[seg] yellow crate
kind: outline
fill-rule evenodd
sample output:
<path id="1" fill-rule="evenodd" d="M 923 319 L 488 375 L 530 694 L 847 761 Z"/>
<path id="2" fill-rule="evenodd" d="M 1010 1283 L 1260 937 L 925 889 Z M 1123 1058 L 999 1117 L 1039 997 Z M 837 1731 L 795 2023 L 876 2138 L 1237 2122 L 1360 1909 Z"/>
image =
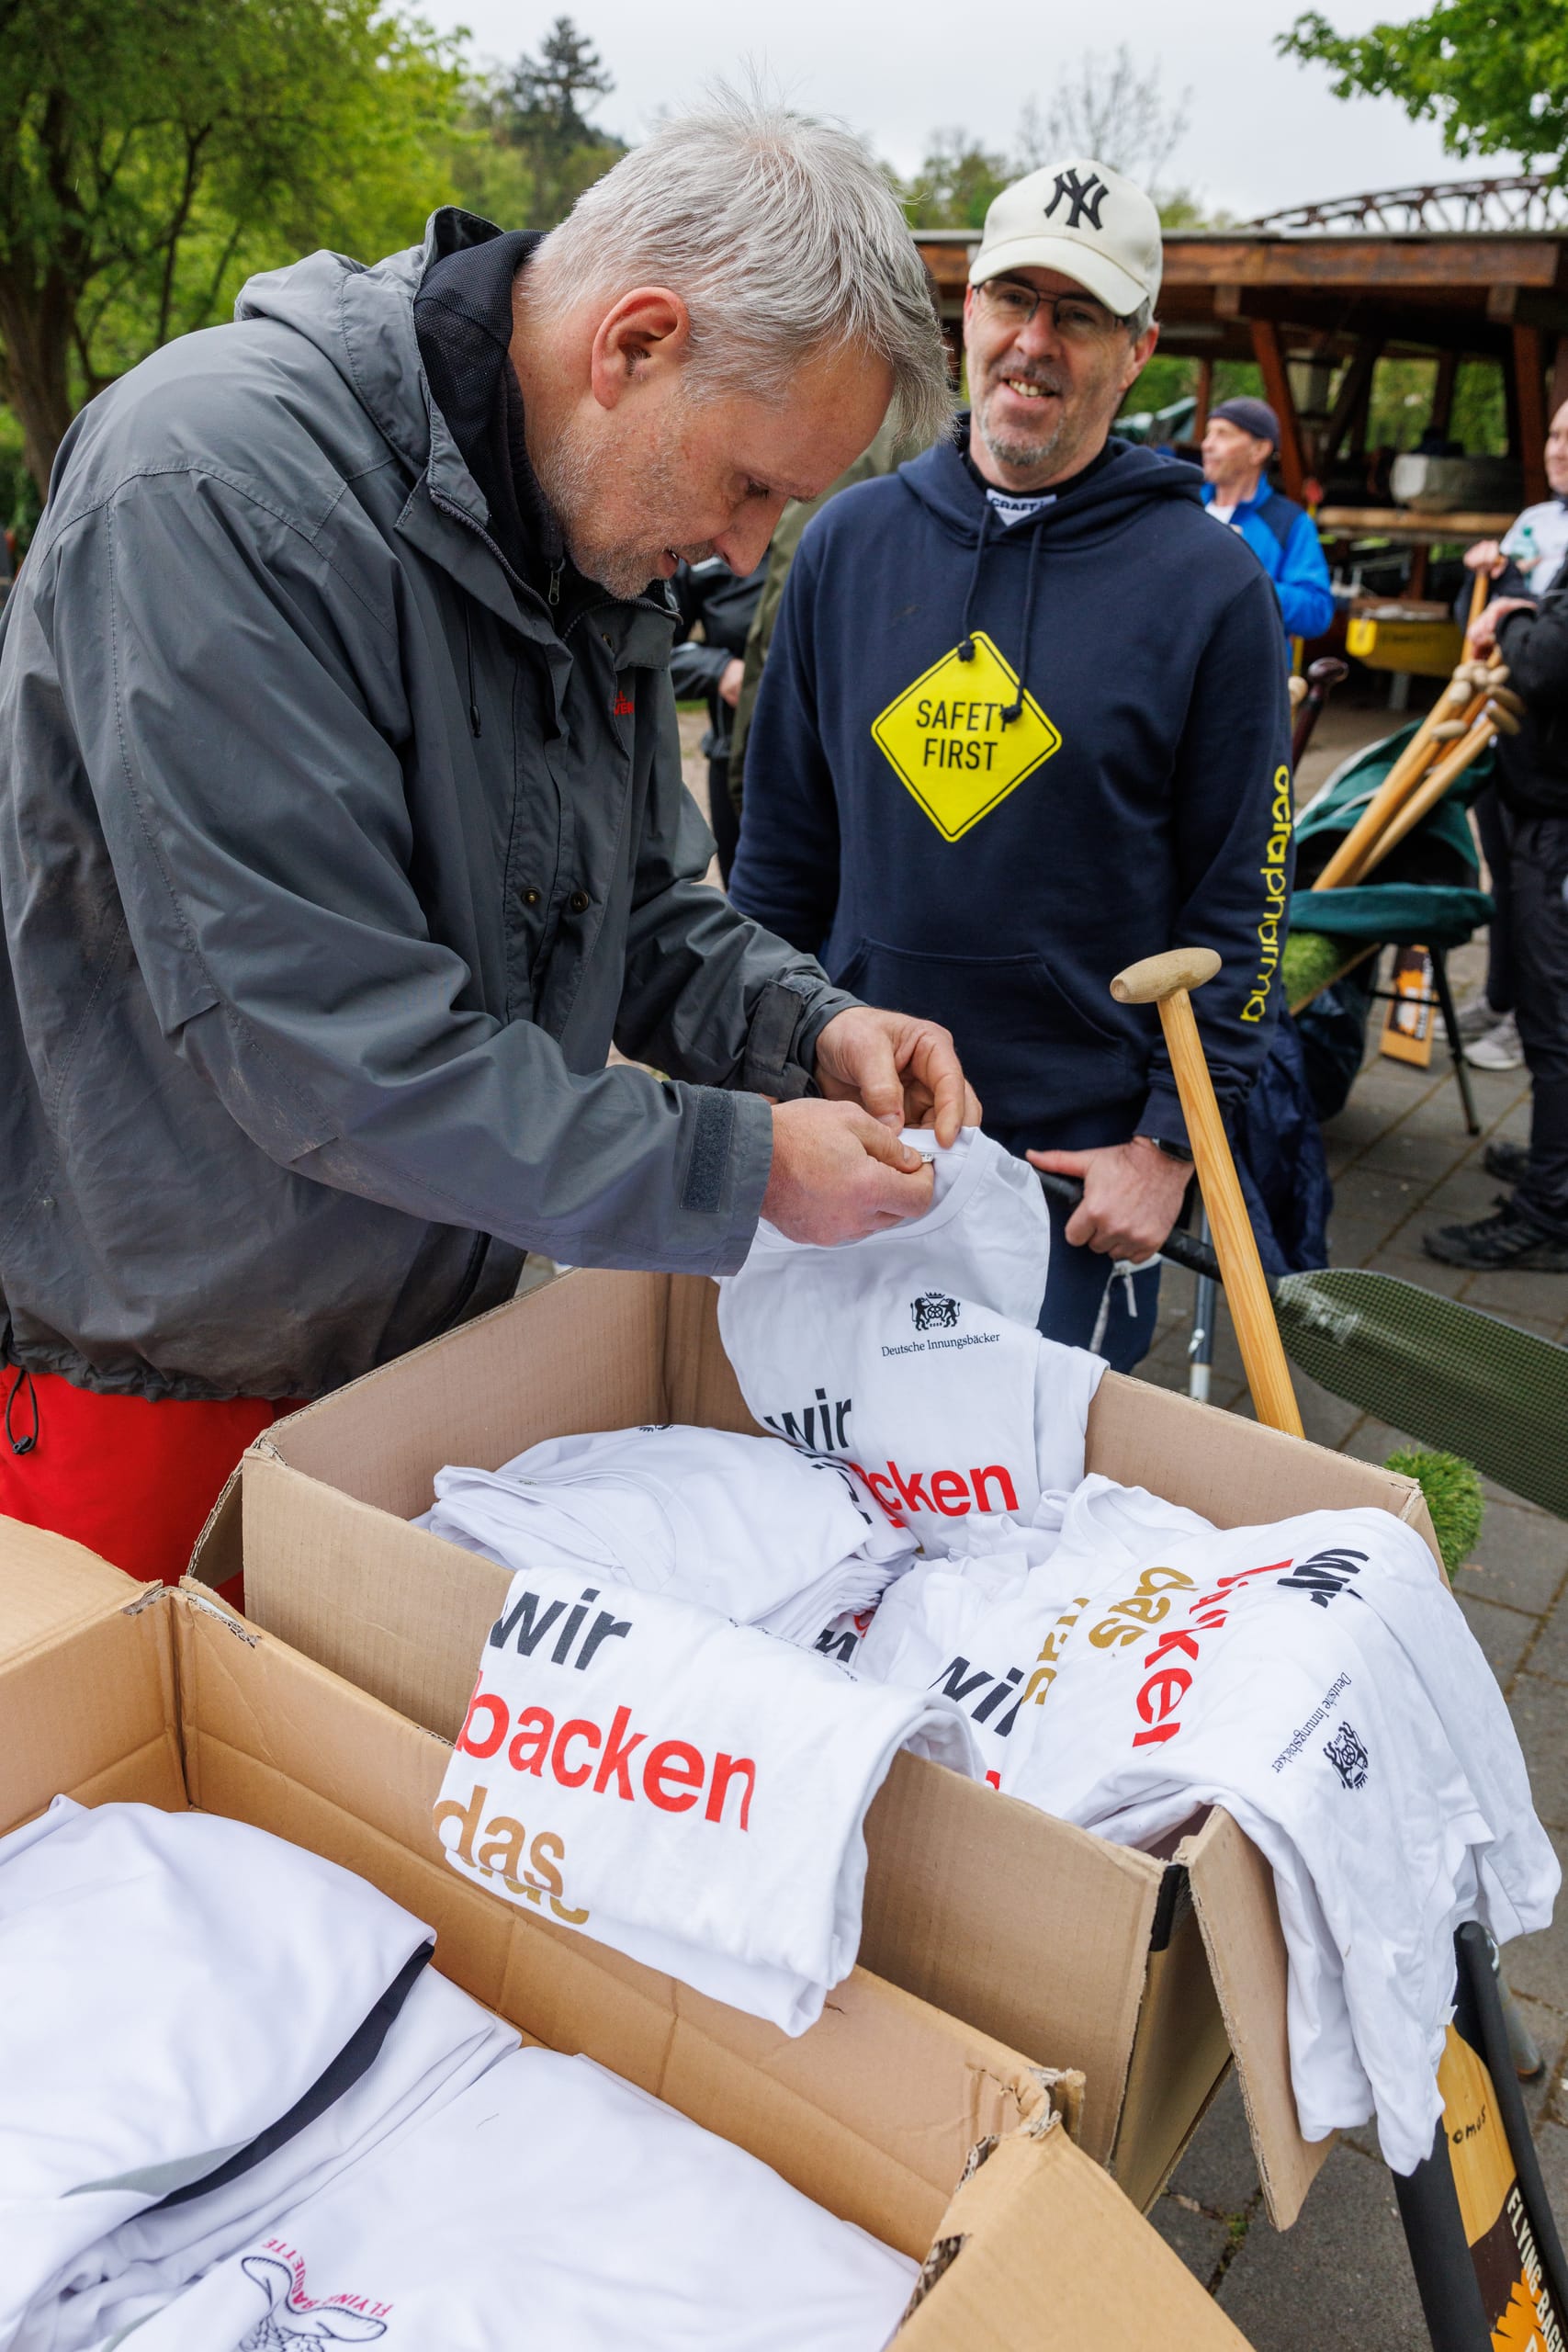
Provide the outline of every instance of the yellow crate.
<path id="1" fill-rule="evenodd" d="M 1353 614 L 1347 625 L 1346 650 L 1370 668 L 1432 676 L 1449 676 L 1462 655 L 1462 631 L 1453 620 L 1374 612 Z"/>

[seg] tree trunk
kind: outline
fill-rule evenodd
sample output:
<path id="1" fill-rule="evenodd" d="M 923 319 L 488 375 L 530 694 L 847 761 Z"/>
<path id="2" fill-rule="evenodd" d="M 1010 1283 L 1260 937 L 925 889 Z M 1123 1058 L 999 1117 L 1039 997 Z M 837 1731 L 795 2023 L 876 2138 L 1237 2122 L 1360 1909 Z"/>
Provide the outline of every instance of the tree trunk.
<path id="1" fill-rule="evenodd" d="M 0 349 L 4 355 L 3 393 L 21 424 L 26 462 L 42 500 L 47 496 L 53 459 L 73 413 L 68 377 L 73 299 L 62 280 L 51 274 L 41 287 L 20 283 L 0 271 Z"/>

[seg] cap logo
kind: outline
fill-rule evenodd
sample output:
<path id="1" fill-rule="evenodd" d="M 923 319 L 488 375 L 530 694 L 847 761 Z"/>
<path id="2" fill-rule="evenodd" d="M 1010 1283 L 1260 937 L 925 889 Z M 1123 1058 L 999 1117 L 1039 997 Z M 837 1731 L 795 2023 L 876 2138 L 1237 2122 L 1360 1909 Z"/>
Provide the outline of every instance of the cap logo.
<path id="1" fill-rule="evenodd" d="M 1070 208 L 1066 226 L 1068 230 L 1077 229 L 1086 219 L 1090 229 L 1099 231 L 1100 227 L 1100 209 L 1109 191 L 1106 183 L 1093 173 L 1082 182 L 1075 171 L 1066 170 L 1056 175 L 1052 199 L 1044 208 L 1044 218 L 1051 219 L 1065 199 Z"/>

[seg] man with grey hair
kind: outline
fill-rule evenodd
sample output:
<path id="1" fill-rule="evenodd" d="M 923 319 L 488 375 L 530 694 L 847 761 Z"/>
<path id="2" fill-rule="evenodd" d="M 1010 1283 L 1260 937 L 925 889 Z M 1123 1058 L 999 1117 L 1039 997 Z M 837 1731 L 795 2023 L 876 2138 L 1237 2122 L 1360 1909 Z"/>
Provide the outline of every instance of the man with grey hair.
<path id="1" fill-rule="evenodd" d="M 1083 1180 L 1083 1202 L 1057 1226 L 1042 1328 L 1128 1369 L 1153 1337 L 1156 1250 L 1180 1211 L 1190 1171 L 1182 1112 L 1152 1012 L 1113 1003 L 1108 983 L 1124 965 L 1179 943 L 1214 946 L 1224 967 L 1195 1003 L 1222 1104 L 1238 1109 L 1263 1057 L 1273 1021 L 1289 873 L 1291 804 L 1284 678 L 1273 593 L 1250 548 L 1207 526 L 1197 471 L 1111 437 L 1111 420 L 1156 346 L 1161 226 L 1148 197 L 1109 166 L 1081 156 L 1044 167 L 998 195 L 988 212 L 965 294 L 964 344 L 971 411 L 943 442 L 886 478 L 843 492 L 807 527 L 792 571 L 747 743 L 744 812 L 731 893 L 744 910 L 821 961 L 840 983 L 951 1027 L 997 1138 L 1055 1174 Z"/>
<path id="2" fill-rule="evenodd" d="M 422 246 L 367 268 L 324 252 L 247 285 L 233 325 L 185 339 L 133 369 L 75 421 L 0 641 L 0 884 L 9 955 L 0 997 L 5 1147 L 0 1183 L 0 1510 L 74 1534 L 141 1574 L 177 1573 L 226 1469 L 283 1401 L 318 1395 L 510 1294 L 528 1248 L 571 1261 L 724 1272 L 743 1261 L 761 1213 L 797 1238 L 833 1242 L 919 1214 L 932 1176 L 896 1130 L 927 1117 L 948 1140 L 972 1111 L 951 1041 L 936 1023 L 866 1009 L 703 884 L 711 842 L 682 787 L 668 666 L 674 617 L 662 585 L 682 557 L 754 568 L 784 501 L 820 492 L 893 416 L 917 442 L 946 421 L 945 362 L 903 215 L 867 153 L 844 131 L 723 93 L 619 163 L 546 240 L 438 212 Z"/>

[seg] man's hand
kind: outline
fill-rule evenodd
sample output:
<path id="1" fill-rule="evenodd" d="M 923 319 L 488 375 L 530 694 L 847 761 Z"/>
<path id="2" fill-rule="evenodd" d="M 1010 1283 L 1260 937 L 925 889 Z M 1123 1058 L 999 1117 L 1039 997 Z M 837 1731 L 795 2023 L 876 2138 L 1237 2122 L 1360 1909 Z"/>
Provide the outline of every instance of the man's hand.
<path id="1" fill-rule="evenodd" d="M 732 658 L 720 675 L 716 690 L 719 699 L 731 709 L 737 707 L 744 675 L 744 662 L 739 658 Z"/>
<path id="2" fill-rule="evenodd" d="M 1025 1156 L 1036 1168 L 1084 1179 L 1084 1196 L 1066 1227 L 1066 1240 L 1117 1259 L 1139 1262 L 1156 1253 L 1175 1224 L 1192 1170 L 1189 1165 L 1160 1151 L 1152 1140 L 1138 1136 L 1127 1144 L 1073 1152 L 1030 1150 Z"/>
<path id="3" fill-rule="evenodd" d="M 921 1216 L 931 1205 L 935 1183 L 931 1165 L 862 1108 L 852 1103 L 801 1100 L 773 1106 L 773 1155 L 768 1185 L 761 1215 L 793 1240 L 831 1248 Z"/>
<path id="4" fill-rule="evenodd" d="M 826 1023 L 817 1042 L 815 1075 L 823 1094 L 831 1101 L 855 1102 L 886 1127 L 934 1125 L 937 1141 L 945 1148 L 954 1144 L 963 1126 L 978 1125 L 981 1114 L 979 1102 L 965 1082 L 950 1032 L 936 1023 L 876 1008 L 856 1007 L 842 1012 Z"/>
<path id="5" fill-rule="evenodd" d="M 1486 539 L 1473 545 L 1466 550 L 1463 559 L 1465 568 L 1472 572 L 1483 571 L 1495 579 L 1505 568 L 1507 560 L 1498 541 L 1495 539 Z"/>
<path id="6" fill-rule="evenodd" d="M 1467 649 L 1474 656 L 1491 655 L 1495 650 L 1498 625 L 1510 614 L 1520 611 L 1535 611 L 1535 599 L 1529 597 L 1506 597 L 1495 599 L 1484 606 L 1467 634 Z"/>

